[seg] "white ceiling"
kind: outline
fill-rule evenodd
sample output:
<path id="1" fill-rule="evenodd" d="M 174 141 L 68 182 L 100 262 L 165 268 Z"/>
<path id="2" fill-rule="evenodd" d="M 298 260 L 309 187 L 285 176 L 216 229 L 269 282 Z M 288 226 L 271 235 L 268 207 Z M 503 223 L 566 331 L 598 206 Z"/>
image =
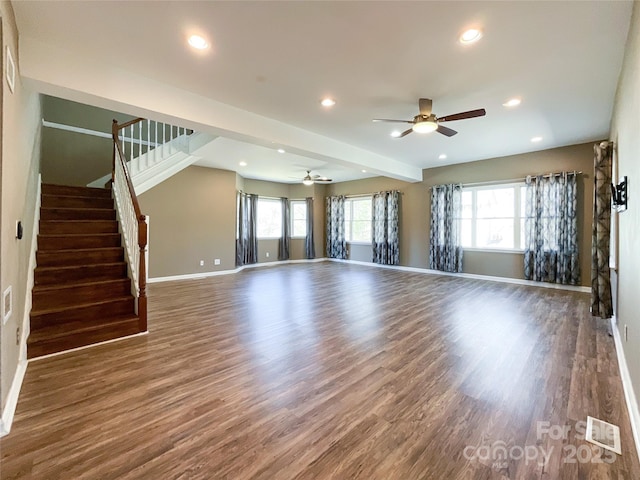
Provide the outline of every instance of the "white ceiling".
<path id="1" fill-rule="evenodd" d="M 341 181 L 379 174 L 391 175 L 401 166 L 425 168 L 581 143 L 607 137 L 613 103 L 632 7 L 631 1 L 407 2 L 270 2 L 134 2 L 59 2 L 13 1 L 21 37 L 37 40 L 74 56 L 113 67 L 191 93 L 222 106 L 234 107 L 256 126 L 252 134 L 234 138 L 238 125 L 219 117 L 199 124 L 226 134 L 201 164 L 234 170 L 246 177 L 288 182 L 308 168 Z M 486 117 L 445 124 L 460 133 L 451 139 L 435 133 L 395 139 L 388 135 L 397 125 L 371 122 L 376 117 L 410 119 L 418 113 L 418 97 L 433 98 L 433 110 L 438 116 L 485 107 Z M 457 42 L 458 35 L 468 26 L 482 27 L 485 36 L 476 44 L 465 47 Z M 201 33 L 213 46 L 204 53 L 192 51 L 184 41 L 190 33 Z M 276 142 L 259 133 L 261 120 L 267 133 L 276 120 L 281 128 Z M 335 97 L 337 105 L 328 111 L 318 104 L 324 95 Z M 501 105 L 512 96 L 522 97 L 522 105 L 512 110 Z M 302 141 L 310 132 L 317 135 L 312 143 Z M 529 142 L 535 135 L 544 137 L 538 144 Z M 281 145 L 288 151 L 284 154 L 273 153 Z M 94 98 L 109 98 L 109 92 L 102 92 Z M 24 71 L 33 71 L 36 65 L 25 65 Z M 55 84 L 41 79 L 40 85 Z M 444 152 L 448 160 L 437 159 Z"/>

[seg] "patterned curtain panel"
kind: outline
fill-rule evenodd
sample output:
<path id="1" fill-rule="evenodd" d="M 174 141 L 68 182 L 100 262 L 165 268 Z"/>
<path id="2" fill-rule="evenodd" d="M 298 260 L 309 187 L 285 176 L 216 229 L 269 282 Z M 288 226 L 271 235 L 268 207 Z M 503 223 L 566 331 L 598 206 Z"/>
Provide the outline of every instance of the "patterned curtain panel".
<path id="1" fill-rule="evenodd" d="M 613 315 L 613 311 L 609 264 L 610 250 L 611 194 L 610 186 L 612 178 L 612 156 L 613 146 L 608 144 L 605 148 L 595 143 L 594 148 L 594 197 L 592 243 L 591 294 L 591 315 L 603 318 L 609 318 Z"/>
<path id="2" fill-rule="evenodd" d="M 345 196 L 333 196 L 326 198 L 326 249 L 327 257 L 341 259 L 346 259 L 345 219 L 345 215 L 344 211 L 345 205 Z"/>
<path id="3" fill-rule="evenodd" d="M 237 221 L 238 227 L 236 243 L 236 265 L 240 266 L 257 262 L 258 255 L 257 232 L 257 204 L 258 196 L 255 195 L 238 192 L 237 207 Z"/>
<path id="4" fill-rule="evenodd" d="M 559 175 L 526 177 L 526 197 L 524 271 L 526 279 L 530 280 L 573 285 L 578 285 L 580 281 L 577 232 L 577 184 L 576 173 L 564 173 Z"/>
<path id="5" fill-rule="evenodd" d="M 373 262 L 380 264 L 395 265 L 399 263 L 398 215 L 399 195 L 399 191 L 388 191 L 374 194 L 372 202 L 372 230 Z"/>
<path id="6" fill-rule="evenodd" d="M 463 250 L 461 244 L 460 225 L 462 197 L 462 184 L 446 184 L 432 187 L 431 204 L 429 268 L 449 272 L 462 272 Z"/>
<path id="7" fill-rule="evenodd" d="M 305 255 L 306 259 L 315 259 L 314 227 L 313 204 L 313 197 L 306 197 L 306 226 L 305 249 Z"/>
<path id="8" fill-rule="evenodd" d="M 282 261 L 284 260 L 288 260 L 290 255 L 290 204 L 288 198 L 281 198 L 282 214 L 282 222 L 281 235 L 278 246 L 278 260 Z"/>

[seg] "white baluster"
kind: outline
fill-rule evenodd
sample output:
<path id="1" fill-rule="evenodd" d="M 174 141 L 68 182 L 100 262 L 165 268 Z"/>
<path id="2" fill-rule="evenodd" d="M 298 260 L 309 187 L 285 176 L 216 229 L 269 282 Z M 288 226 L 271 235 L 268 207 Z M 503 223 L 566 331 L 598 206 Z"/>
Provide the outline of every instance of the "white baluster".
<path id="1" fill-rule="evenodd" d="M 154 122 L 155 128 L 155 142 L 153 160 L 154 160 L 154 164 L 157 163 L 158 142 L 158 122 L 156 121 Z"/>

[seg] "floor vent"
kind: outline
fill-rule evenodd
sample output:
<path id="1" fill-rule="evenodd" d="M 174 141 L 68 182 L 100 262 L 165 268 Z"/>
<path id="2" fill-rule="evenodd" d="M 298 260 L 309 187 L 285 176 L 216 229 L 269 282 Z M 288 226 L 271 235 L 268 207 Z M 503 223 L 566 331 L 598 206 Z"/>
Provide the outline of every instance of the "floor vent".
<path id="1" fill-rule="evenodd" d="M 614 425 L 589 416 L 587 418 L 586 440 L 597 445 L 621 455 L 621 449 L 620 430 L 618 426 Z"/>

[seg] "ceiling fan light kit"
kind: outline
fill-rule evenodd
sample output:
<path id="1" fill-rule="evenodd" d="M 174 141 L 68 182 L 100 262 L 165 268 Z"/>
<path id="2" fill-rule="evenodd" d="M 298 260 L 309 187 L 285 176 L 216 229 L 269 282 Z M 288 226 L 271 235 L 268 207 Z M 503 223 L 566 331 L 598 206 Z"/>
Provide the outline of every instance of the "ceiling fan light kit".
<path id="1" fill-rule="evenodd" d="M 478 117 L 486 115 L 486 109 L 480 109 L 453 114 L 442 117 L 438 117 L 432 113 L 432 100 L 425 98 L 419 98 L 419 109 L 420 113 L 411 120 L 379 119 L 374 119 L 373 122 L 383 122 L 406 123 L 412 124 L 412 127 L 398 135 L 391 135 L 395 138 L 401 138 L 413 132 L 420 133 L 429 133 L 435 131 L 446 136 L 450 137 L 457 134 L 457 131 L 439 124 L 448 121 L 454 121 Z"/>

